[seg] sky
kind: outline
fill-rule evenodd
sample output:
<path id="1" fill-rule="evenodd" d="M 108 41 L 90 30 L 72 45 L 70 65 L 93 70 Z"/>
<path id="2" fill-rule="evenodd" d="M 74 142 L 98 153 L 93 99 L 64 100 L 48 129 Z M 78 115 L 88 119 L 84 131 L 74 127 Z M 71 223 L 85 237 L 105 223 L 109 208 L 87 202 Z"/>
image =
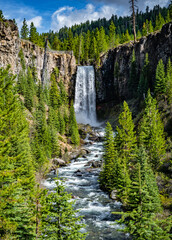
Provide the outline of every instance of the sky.
<path id="1" fill-rule="evenodd" d="M 28 0 L 0 0 L 0 8 L 3 12 L 5 18 L 10 19 L 15 19 L 20 30 L 25 17 L 29 26 L 32 21 L 39 32 L 47 32 L 50 30 L 57 31 L 64 26 L 70 27 L 70 26 L 84 22 L 88 20 L 96 20 L 104 17 L 108 19 L 112 16 L 112 14 L 120 16 L 129 15 L 129 5 L 128 0 L 48 0 Z M 168 6 L 170 0 L 138 0 L 137 5 L 140 11 L 145 11 L 147 5 L 151 9 L 158 4 L 162 7 L 164 6 Z"/>

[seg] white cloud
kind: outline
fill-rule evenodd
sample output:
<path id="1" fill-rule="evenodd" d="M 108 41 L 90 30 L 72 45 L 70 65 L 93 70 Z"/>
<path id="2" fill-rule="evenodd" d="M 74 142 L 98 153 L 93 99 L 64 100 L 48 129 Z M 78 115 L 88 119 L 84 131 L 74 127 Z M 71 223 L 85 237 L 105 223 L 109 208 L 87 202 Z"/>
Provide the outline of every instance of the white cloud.
<path id="1" fill-rule="evenodd" d="M 41 23 L 42 25 L 42 17 L 41 16 L 37 16 L 29 20 L 27 20 L 28 27 L 29 25 L 30 27 L 31 22 L 33 22 L 35 27 L 37 28 L 41 28 L 42 27 Z"/>
<path id="2" fill-rule="evenodd" d="M 51 29 L 57 31 L 64 26 L 70 27 L 75 24 L 80 24 L 81 22 L 85 22 L 88 20 L 96 20 L 100 18 L 104 18 L 104 17 L 108 19 L 113 15 L 111 14 L 117 14 L 117 7 L 116 7 L 105 5 L 97 9 L 95 7 L 93 4 L 87 4 L 85 8 L 81 9 L 77 9 L 72 7 L 66 6 L 57 10 L 57 11 L 53 13 L 52 18 L 52 20 Z"/>
<path id="3" fill-rule="evenodd" d="M 160 5 L 162 7 L 166 6 L 168 4 L 169 0 L 146 0 L 144 4 L 145 7 L 148 6 L 150 7 L 151 10 L 155 5 Z"/>

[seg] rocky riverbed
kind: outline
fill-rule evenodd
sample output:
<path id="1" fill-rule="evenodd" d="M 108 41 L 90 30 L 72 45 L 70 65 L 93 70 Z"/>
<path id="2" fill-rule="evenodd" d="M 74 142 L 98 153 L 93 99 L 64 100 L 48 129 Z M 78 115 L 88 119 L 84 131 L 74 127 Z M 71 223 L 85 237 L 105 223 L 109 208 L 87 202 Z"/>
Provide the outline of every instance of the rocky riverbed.
<path id="1" fill-rule="evenodd" d="M 72 160 L 71 163 L 66 166 L 58 168 L 58 176 L 63 179 L 67 191 L 72 194 L 72 196 L 75 200 L 74 208 L 80 211 L 78 214 L 83 216 L 83 220 L 86 224 L 86 228 L 82 230 L 88 232 L 87 240 L 121 240 L 128 239 L 128 235 L 125 234 L 117 230 L 123 228 L 119 224 L 114 222 L 121 216 L 116 216 L 111 213 L 117 211 L 121 211 L 121 203 L 117 201 L 110 199 L 108 195 L 100 189 L 98 179 L 101 168 L 102 160 L 103 148 L 103 144 L 100 140 L 98 142 L 90 140 L 88 136 L 87 136 L 84 147 L 88 152 L 82 156 Z M 44 182 L 44 186 L 51 190 L 55 187 L 54 179 L 56 176 L 52 171 L 47 177 L 47 178 Z"/>

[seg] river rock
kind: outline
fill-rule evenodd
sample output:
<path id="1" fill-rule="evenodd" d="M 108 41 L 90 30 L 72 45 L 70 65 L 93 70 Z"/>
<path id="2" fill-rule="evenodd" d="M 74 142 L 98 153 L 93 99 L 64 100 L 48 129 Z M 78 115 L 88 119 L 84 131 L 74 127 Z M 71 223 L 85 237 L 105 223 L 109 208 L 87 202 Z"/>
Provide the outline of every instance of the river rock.
<path id="1" fill-rule="evenodd" d="M 92 172 L 93 170 L 93 168 L 88 168 L 84 170 L 87 172 Z"/>
<path id="2" fill-rule="evenodd" d="M 101 166 L 101 162 L 97 161 L 93 161 L 92 163 L 92 167 L 95 168 L 100 168 Z"/>
<path id="3" fill-rule="evenodd" d="M 52 161 L 53 164 L 57 166 L 66 166 L 66 164 L 64 160 L 58 158 L 54 158 Z"/>
<path id="4" fill-rule="evenodd" d="M 111 195 L 110 193 L 110 198 L 114 200 L 117 200 L 117 190 L 112 190 Z"/>
<path id="5" fill-rule="evenodd" d="M 83 172 L 83 170 L 82 172 L 79 168 L 78 170 L 74 172 L 74 175 L 80 177 L 82 176 Z"/>

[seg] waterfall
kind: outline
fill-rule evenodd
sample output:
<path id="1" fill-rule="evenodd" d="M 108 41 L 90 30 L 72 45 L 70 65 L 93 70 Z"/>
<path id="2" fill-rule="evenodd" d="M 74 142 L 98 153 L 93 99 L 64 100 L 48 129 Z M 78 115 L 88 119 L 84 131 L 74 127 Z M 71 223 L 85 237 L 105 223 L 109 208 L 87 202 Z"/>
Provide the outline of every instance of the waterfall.
<path id="1" fill-rule="evenodd" d="M 80 123 L 95 125 L 96 123 L 96 100 L 95 81 L 95 74 L 93 66 L 78 66 L 75 90 L 75 100 L 74 105 L 76 116 L 77 121 Z"/>

